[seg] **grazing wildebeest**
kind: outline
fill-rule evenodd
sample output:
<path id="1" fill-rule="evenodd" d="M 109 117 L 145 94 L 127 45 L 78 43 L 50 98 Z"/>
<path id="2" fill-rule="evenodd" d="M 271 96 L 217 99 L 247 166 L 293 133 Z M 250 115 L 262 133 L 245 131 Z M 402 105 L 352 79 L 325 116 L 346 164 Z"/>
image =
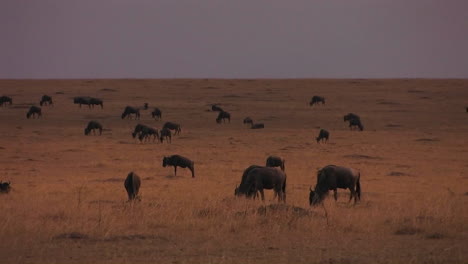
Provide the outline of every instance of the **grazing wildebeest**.
<path id="1" fill-rule="evenodd" d="M 325 142 L 323 141 L 328 142 L 329 136 L 329 132 L 327 130 L 323 129 L 321 129 L 317 138 L 316 139 L 317 143 L 321 142 L 319 141 Z"/>
<path id="2" fill-rule="evenodd" d="M 89 101 L 91 107 L 92 106 L 94 109 L 94 105 L 100 105 L 102 109 L 103 107 L 103 100 L 97 98 L 93 98 L 91 97 Z"/>
<path id="3" fill-rule="evenodd" d="M 154 109 L 151 114 L 152 116 L 152 118 L 156 118 L 157 117 L 159 119 L 163 118 L 162 117 L 162 113 L 160 109 L 158 108 L 154 108 Z"/>
<path id="4" fill-rule="evenodd" d="M 351 113 L 350 113 L 344 116 L 344 122 L 349 121 L 349 125 L 350 129 L 353 129 L 353 127 L 358 127 L 362 132 L 364 128 L 362 124 L 359 116 L 355 114 Z"/>
<path id="5" fill-rule="evenodd" d="M 189 168 L 190 169 L 192 174 L 192 178 L 196 177 L 195 176 L 194 171 L 194 162 L 187 158 L 183 157 L 179 155 L 171 155 L 173 156 L 165 157 L 163 159 L 163 167 L 170 166 L 174 166 L 174 172 L 176 177 L 177 167 L 185 168 Z"/>
<path id="6" fill-rule="evenodd" d="M 312 105 L 317 104 L 321 102 L 323 104 L 325 104 L 325 98 L 320 96 L 313 96 L 309 104 L 310 106 L 314 106 Z"/>
<path id="7" fill-rule="evenodd" d="M 263 168 L 263 166 L 256 165 L 252 165 L 250 166 L 244 170 L 241 180 L 240 185 L 246 184 L 245 182 L 248 174 L 252 169 L 259 168 Z M 235 196 L 245 195 L 248 197 L 252 196 L 254 193 L 254 187 L 252 186 L 250 190 L 245 193 L 240 193 L 239 190 L 239 186 L 236 186 L 235 191 Z M 257 196 L 257 193 L 254 194 Z"/>
<path id="8" fill-rule="evenodd" d="M 135 119 L 139 119 L 140 117 L 140 110 L 137 108 L 129 106 L 126 106 L 123 113 L 122 112 L 121 118 L 123 119 L 127 117 L 128 118 L 133 114 L 135 115 Z"/>
<path id="9" fill-rule="evenodd" d="M 224 110 L 219 106 L 215 104 L 211 106 L 212 110 L 213 111 L 223 112 Z"/>
<path id="10" fill-rule="evenodd" d="M 137 135 L 139 136 L 143 131 L 144 130 L 150 128 L 150 127 L 143 124 L 137 124 L 134 129 L 134 132 L 132 132 L 132 136 L 134 139 Z"/>
<path id="11" fill-rule="evenodd" d="M 47 95 L 43 95 L 40 101 L 40 106 L 47 105 L 53 105 L 53 102 L 51 97 Z"/>
<path id="12" fill-rule="evenodd" d="M 167 128 L 164 127 L 160 132 L 160 142 L 163 143 L 163 140 L 166 139 L 166 143 L 167 142 L 171 143 L 171 131 Z"/>
<path id="13" fill-rule="evenodd" d="M 262 129 L 264 128 L 264 124 L 262 123 L 257 123 L 255 124 L 251 124 L 251 129 Z"/>
<path id="14" fill-rule="evenodd" d="M 33 118 L 38 118 L 42 116 L 41 108 L 36 106 L 31 106 L 29 110 L 26 115 L 27 118 L 29 119 L 31 116 L 32 114 Z"/>
<path id="15" fill-rule="evenodd" d="M 102 135 L 102 126 L 99 122 L 92 120 L 94 121 L 89 121 L 89 122 L 87 126 L 84 130 L 84 134 L 87 135 L 89 135 L 92 129 L 94 135 L 96 134 L 95 131 L 96 129 L 99 130 L 99 135 Z"/>
<path id="16" fill-rule="evenodd" d="M 0 106 L 3 106 L 5 104 L 6 106 L 6 103 L 9 103 L 10 106 L 12 103 L 12 98 L 7 96 L 1 96 L 0 99 Z"/>
<path id="17" fill-rule="evenodd" d="M 249 117 L 247 117 L 243 120 L 243 124 L 248 124 L 252 125 L 253 124 L 253 120 Z"/>
<path id="18" fill-rule="evenodd" d="M 357 115 L 353 113 L 348 113 L 348 114 L 344 116 L 344 122 L 354 119 L 356 119 L 360 120 L 360 117 Z"/>
<path id="19" fill-rule="evenodd" d="M 9 193 L 11 189 L 11 183 L 9 182 L 4 182 L 0 181 L 0 193 Z"/>
<path id="20" fill-rule="evenodd" d="M 149 127 L 143 129 L 140 134 L 139 137 L 140 142 L 142 142 L 144 138 L 145 141 L 149 140 L 152 135 L 153 137 L 153 142 L 157 139 L 159 139 L 159 134 L 157 129 Z"/>
<path id="21" fill-rule="evenodd" d="M 128 195 L 128 199 L 129 201 L 133 200 L 138 197 L 139 189 L 140 189 L 141 181 L 139 176 L 133 172 L 130 172 L 125 180 L 124 185 Z"/>
<path id="22" fill-rule="evenodd" d="M 266 161 L 266 166 L 269 167 L 280 167 L 282 171 L 285 171 L 285 160 L 280 157 L 276 156 L 269 156 Z"/>
<path id="23" fill-rule="evenodd" d="M 174 135 L 180 134 L 181 130 L 181 128 L 179 124 L 171 122 L 166 122 L 163 126 L 163 128 L 166 128 L 170 130 L 174 130 Z"/>
<path id="24" fill-rule="evenodd" d="M 337 188 L 350 189 L 351 193 L 349 201 L 354 197 L 354 201 L 360 200 L 361 193 L 360 178 L 360 172 L 354 169 L 350 168 L 332 165 L 328 165 L 317 172 L 317 183 L 314 190 L 310 189 L 309 201 L 310 205 L 316 205 L 322 202 L 329 190 L 333 190 L 334 194 L 335 202 L 337 199 Z"/>
<path id="25" fill-rule="evenodd" d="M 85 97 L 79 96 L 81 97 L 74 97 L 74 104 L 79 104 L 80 109 L 82 104 L 87 105 L 88 105 L 89 108 L 91 108 L 91 97 Z"/>
<path id="26" fill-rule="evenodd" d="M 264 199 L 264 189 L 273 189 L 276 197 L 277 195 L 279 201 L 286 202 L 286 174 L 282 171 L 276 168 L 268 167 L 258 167 L 250 170 L 247 174 L 243 183 L 238 187 L 237 192 L 238 196 L 242 195 L 246 195 L 247 197 L 254 196 L 259 192 L 263 201 Z"/>
<path id="27" fill-rule="evenodd" d="M 224 124 L 225 120 L 225 119 L 229 119 L 228 120 L 230 124 L 230 120 L 231 116 L 230 113 L 224 111 L 220 111 L 222 112 L 219 112 L 218 117 L 217 116 L 216 121 L 218 124 L 221 123 L 221 119 L 222 120 Z"/>

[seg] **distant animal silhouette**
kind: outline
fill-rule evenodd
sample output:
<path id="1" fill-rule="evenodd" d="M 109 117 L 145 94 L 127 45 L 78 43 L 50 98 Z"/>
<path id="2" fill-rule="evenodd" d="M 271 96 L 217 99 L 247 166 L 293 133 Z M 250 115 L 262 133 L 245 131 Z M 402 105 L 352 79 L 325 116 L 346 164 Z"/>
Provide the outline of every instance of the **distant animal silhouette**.
<path id="1" fill-rule="evenodd" d="M 95 121 L 89 121 L 88 125 L 87 126 L 84 130 L 84 134 L 87 135 L 89 135 L 92 130 L 94 135 L 95 135 L 95 130 L 99 130 L 99 135 L 102 135 L 102 130 L 103 130 L 102 126 L 99 122 Z"/>
<path id="2" fill-rule="evenodd" d="M 249 117 L 247 117 L 243 120 L 243 124 L 248 124 L 252 125 L 253 124 L 253 120 Z"/>
<path id="3" fill-rule="evenodd" d="M 163 167 L 170 166 L 174 166 L 174 172 L 176 177 L 177 167 L 185 168 L 189 168 L 192 174 L 192 178 L 196 177 L 195 176 L 194 169 L 194 162 L 189 159 L 179 155 L 171 155 L 173 156 L 165 157 L 163 159 Z"/>
<path id="4" fill-rule="evenodd" d="M 47 95 L 43 95 L 40 101 L 40 106 L 47 105 L 53 105 L 53 102 L 51 97 Z"/>
<path id="5" fill-rule="evenodd" d="M 135 173 L 134 172 L 130 172 L 126 178 L 124 182 L 124 186 L 128 195 L 128 200 L 131 201 L 137 198 L 138 196 L 139 191 L 141 183 L 140 177 Z"/>
<path id="6" fill-rule="evenodd" d="M 157 129 L 149 127 L 148 127 L 144 129 L 143 129 L 140 134 L 139 137 L 140 142 L 146 141 L 150 140 L 150 137 L 153 136 L 153 143 L 157 138 L 159 141 L 159 134 Z"/>
<path id="7" fill-rule="evenodd" d="M 215 104 L 211 106 L 212 110 L 213 111 L 223 112 L 223 109 L 217 105 Z"/>
<path id="8" fill-rule="evenodd" d="M 154 108 L 154 109 L 151 114 L 153 119 L 154 118 L 157 119 L 155 118 L 161 119 L 162 117 L 162 113 L 160 109 L 158 108 Z"/>
<path id="9" fill-rule="evenodd" d="M 163 126 L 163 128 L 166 128 L 170 130 L 174 130 L 174 135 L 176 135 L 180 134 L 181 130 L 181 126 L 179 124 L 171 122 L 166 122 Z"/>
<path id="10" fill-rule="evenodd" d="M 321 129 L 317 138 L 316 139 L 317 143 L 321 142 L 319 141 L 325 142 L 323 141 L 328 142 L 329 138 L 329 132 L 327 130 L 323 129 Z"/>
<path id="11" fill-rule="evenodd" d="M 5 96 L 1 96 L 0 99 L 0 106 L 3 106 L 7 104 L 5 103 L 9 103 L 9 105 L 11 105 L 13 100 L 12 99 L 11 97 Z"/>
<path id="12" fill-rule="evenodd" d="M 360 176 L 360 172 L 354 169 L 350 168 L 333 165 L 329 165 L 317 171 L 317 181 L 314 191 L 310 187 L 309 201 L 310 205 L 316 205 L 322 202 L 329 190 L 333 190 L 334 194 L 335 202 L 337 199 L 337 188 L 349 189 L 351 193 L 349 201 L 354 197 L 354 201 L 360 200 L 361 195 Z"/>
<path id="13" fill-rule="evenodd" d="M 11 183 L 9 182 L 4 182 L 0 181 L 0 193 L 2 193 L 6 194 L 10 192 L 11 188 Z"/>
<path id="14" fill-rule="evenodd" d="M 167 142 L 171 143 L 171 132 L 168 128 L 164 127 L 163 128 L 160 132 L 160 142 L 163 143 L 163 141 L 165 138 Z"/>
<path id="15" fill-rule="evenodd" d="M 344 122 L 349 121 L 349 125 L 350 129 L 357 127 L 361 130 L 359 131 L 363 131 L 364 127 L 362 124 L 359 116 L 355 114 L 351 113 L 350 113 L 344 116 Z"/>
<path id="16" fill-rule="evenodd" d="M 94 108 L 94 105 L 100 105 L 102 109 L 103 107 L 103 100 L 101 99 L 91 97 L 89 103 L 90 101 L 90 105 Z"/>
<path id="17" fill-rule="evenodd" d="M 314 106 L 312 105 L 317 104 L 321 102 L 323 104 L 325 104 L 325 98 L 320 96 L 313 96 L 309 104 L 310 106 Z"/>
<path id="18" fill-rule="evenodd" d="M 266 167 L 280 167 L 282 171 L 285 171 L 285 160 L 280 157 L 276 156 L 269 156 L 266 161 Z"/>
<path id="19" fill-rule="evenodd" d="M 31 106 L 29 110 L 26 115 L 26 116 L 28 119 L 32 116 L 34 118 L 38 118 L 42 116 L 42 112 L 40 107 L 35 106 Z"/>
<path id="20" fill-rule="evenodd" d="M 251 124 L 251 129 L 263 129 L 265 127 L 263 123 L 254 123 L 256 124 Z"/>
<path id="21" fill-rule="evenodd" d="M 217 119 L 216 117 L 216 121 L 219 125 L 220 124 L 222 120 L 224 124 L 225 120 L 226 118 L 229 122 L 230 124 L 230 120 L 231 116 L 230 113 L 224 111 L 220 111 L 222 112 L 219 112 Z"/>
<path id="22" fill-rule="evenodd" d="M 94 109 L 94 105 L 100 105 L 102 109 L 103 107 L 103 102 L 101 99 L 85 96 L 81 96 L 77 97 L 74 97 L 74 104 L 79 104 L 80 108 L 82 104 L 83 105 L 88 105 L 89 108 L 93 107 Z"/>
<path id="23" fill-rule="evenodd" d="M 140 117 L 140 110 L 137 108 L 129 106 L 126 106 L 123 113 L 122 113 L 121 117 L 122 119 L 126 118 L 130 118 L 132 116 L 130 115 L 135 115 L 135 119 L 139 119 Z"/>

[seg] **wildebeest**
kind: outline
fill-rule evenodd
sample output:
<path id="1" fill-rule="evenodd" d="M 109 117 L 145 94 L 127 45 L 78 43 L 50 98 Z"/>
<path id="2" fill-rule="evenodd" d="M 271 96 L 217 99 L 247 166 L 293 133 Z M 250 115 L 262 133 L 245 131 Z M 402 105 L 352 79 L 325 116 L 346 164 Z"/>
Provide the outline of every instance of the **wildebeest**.
<path id="1" fill-rule="evenodd" d="M 286 202 L 286 174 L 282 171 L 276 168 L 268 167 L 258 167 L 250 170 L 247 174 L 243 183 L 241 181 L 241 184 L 237 190 L 237 196 L 244 195 L 248 197 L 253 196 L 255 197 L 257 192 L 261 192 L 260 193 L 262 200 L 264 200 L 264 189 L 273 189 L 276 197 L 277 195 L 279 201 Z"/>
<path id="2" fill-rule="evenodd" d="M 344 116 L 344 122 L 354 119 L 356 119 L 360 120 L 360 117 L 357 115 L 353 113 L 348 113 L 348 114 Z"/>
<path id="3" fill-rule="evenodd" d="M 91 105 L 90 100 L 92 98 L 88 97 L 85 97 L 81 96 L 79 97 L 75 97 L 73 98 L 74 102 L 74 104 L 79 104 L 79 107 L 84 104 L 84 105 L 88 105 L 90 109 Z"/>
<path id="4" fill-rule="evenodd" d="M 87 135 L 89 135 L 92 129 L 94 135 L 95 135 L 95 131 L 96 129 L 99 130 L 99 135 L 102 135 L 102 126 L 99 122 L 92 120 L 94 121 L 89 121 L 87 126 L 84 130 L 84 134 Z"/>
<path id="5" fill-rule="evenodd" d="M 135 173 L 134 172 L 130 172 L 125 180 L 124 185 L 128 195 L 128 199 L 129 201 L 133 200 L 138 197 L 138 195 L 141 183 L 140 177 Z"/>
<path id="6" fill-rule="evenodd" d="M 181 130 L 181 126 L 179 124 L 171 122 L 166 122 L 163 126 L 163 128 L 166 128 L 170 130 L 174 130 L 174 135 L 180 134 Z"/>
<path id="7" fill-rule="evenodd" d="M 276 156 L 269 156 L 266 161 L 266 166 L 269 167 L 280 167 L 282 171 L 285 171 L 285 160 L 280 157 Z"/>
<path id="8" fill-rule="evenodd" d="M 254 123 L 256 124 L 251 124 L 251 129 L 262 129 L 264 128 L 264 124 L 262 123 Z"/>
<path id="9" fill-rule="evenodd" d="M 310 106 L 314 106 L 312 105 L 317 104 L 321 102 L 323 104 L 325 104 L 325 98 L 320 96 L 313 96 L 311 99 L 310 103 L 309 104 Z"/>
<path id="10" fill-rule="evenodd" d="M 0 193 L 9 193 L 11 189 L 11 183 L 9 182 L 4 182 L 0 181 Z"/>
<path id="11" fill-rule="evenodd" d="M 91 97 L 89 103 L 90 103 L 90 107 L 91 105 L 94 109 L 94 105 L 100 105 L 102 109 L 103 107 L 103 100 L 101 99 Z"/>
<path id="12" fill-rule="evenodd" d="M 215 104 L 214 105 L 213 104 L 211 108 L 212 110 L 213 111 L 223 112 L 224 110 L 219 106 Z"/>
<path id="13" fill-rule="evenodd" d="M 53 105 L 53 102 L 51 97 L 47 95 L 43 95 L 40 101 L 40 106 L 47 105 Z"/>
<path id="14" fill-rule="evenodd" d="M 140 142 L 142 142 L 144 139 L 145 141 L 149 140 L 152 135 L 153 137 L 153 143 L 157 138 L 159 141 L 159 134 L 157 129 L 150 127 L 146 127 L 148 128 L 143 129 L 140 134 L 139 137 Z"/>
<path id="15" fill-rule="evenodd" d="M 139 119 L 140 117 L 140 110 L 137 108 L 129 106 L 126 106 L 123 113 L 122 112 L 121 118 L 123 119 L 127 117 L 128 118 L 133 114 L 135 115 L 135 119 Z"/>
<path id="16" fill-rule="evenodd" d="M 333 165 L 328 165 L 321 169 L 317 173 L 317 182 L 314 190 L 310 189 L 309 201 L 310 205 L 316 205 L 322 202 L 329 190 L 333 190 L 334 194 L 335 202 L 337 199 L 337 188 L 350 189 L 351 192 L 349 202 L 354 196 L 354 201 L 360 200 L 361 193 L 360 178 L 360 172 L 354 169 L 350 168 Z"/>
<path id="17" fill-rule="evenodd" d="M 27 118 L 29 119 L 31 116 L 32 114 L 33 118 L 37 118 L 36 117 L 38 118 L 42 116 L 42 112 L 40 107 L 35 106 L 31 106 L 29 110 L 26 115 Z"/>
<path id="18" fill-rule="evenodd" d="M 329 132 L 327 130 L 323 129 L 321 129 L 317 138 L 316 139 L 317 143 L 319 143 L 322 139 L 322 143 L 323 141 L 328 142 L 329 138 Z"/>
<path id="19" fill-rule="evenodd" d="M 163 128 L 160 132 L 160 142 L 163 143 L 163 141 L 165 138 L 167 142 L 171 143 L 171 132 L 168 128 L 164 127 Z"/>
<path id="20" fill-rule="evenodd" d="M 152 118 L 156 118 L 161 119 L 162 117 L 162 113 L 160 109 L 158 108 L 154 108 L 154 109 L 151 114 L 152 116 Z"/>
<path id="21" fill-rule="evenodd" d="M 163 167 L 170 166 L 174 166 L 174 172 L 176 177 L 177 167 L 185 168 L 189 168 L 192 174 L 192 178 L 196 177 L 195 176 L 194 171 L 194 162 L 187 158 L 183 157 L 179 155 L 171 155 L 173 156 L 165 157 L 163 159 Z"/>
<path id="22" fill-rule="evenodd" d="M 353 129 L 354 127 L 358 127 L 362 132 L 364 128 L 362 124 L 359 116 L 355 114 L 351 113 L 350 113 L 344 116 L 344 122 L 349 121 L 349 125 L 350 129 Z"/>
<path id="23" fill-rule="evenodd" d="M 150 127 L 143 124 L 137 124 L 134 129 L 134 132 L 132 132 L 132 137 L 135 138 L 135 137 L 140 135 L 143 131 L 144 130 L 150 128 Z"/>
<path id="24" fill-rule="evenodd" d="M 243 124 L 248 124 L 252 125 L 253 124 L 253 120 L 249 117 L 247 117 L 243 120 Z"/>
<path id="25" fill-rule="evenodd" d="M 244 170 L 241 180 L 240 185 L 246 184 L 246 181 L 248 173 L 253 169 L 258 168 L 263 168 L 263 166 L 255 165 L 251 165 L 251 166 Z M 239 186 L 236 186 L 235 191 L 235 196 L 245 195 L 248 197 L 254 195 L 254 187 L 252 186 L 251 185 L 251 189 L 246 192 L 242 193 L 239 192 Z M 256 196 L 258 194 L 256 193 L 255 193 Z"/>
<path id="26" fill-rule="evenodd" d="M 6 106 L 6 103 L 9 103 L 10 106 L 12 103 L 12 98 L 7 96 L 1 96 L 0 99 L 0 106 L 3 106 L 5 104 Z"/>
<path id="27" fill-rule="evenodd" d="M 230 120 L 231 116 L 230 113 L 224 111 L 220 111 L 222 112 L 219 112 L 218 117 L 217 116 L 216 121 L 218 124 L 222 122 L 221 121 L 225 122 L 225 119 L 229 119 L 228 120 L 230 124 Z"/>

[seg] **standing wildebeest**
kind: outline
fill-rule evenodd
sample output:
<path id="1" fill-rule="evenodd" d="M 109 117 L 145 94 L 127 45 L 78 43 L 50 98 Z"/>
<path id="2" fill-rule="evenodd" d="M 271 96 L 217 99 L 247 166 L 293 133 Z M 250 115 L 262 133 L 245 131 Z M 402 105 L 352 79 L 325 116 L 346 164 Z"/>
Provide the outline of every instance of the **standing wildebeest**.
<path id="1" fill-rule="evenodd" d="M 350 189 L 351 193 L 349 201 L 354 197 L 354 201 L 360 200 L 361 193 L 360 180 L 360 172 L 354 169 L 350 168 L 332 165 L 328 165 L 317 172 L 317 183 L 314 192 L 310 187 L 309 201 L 310 205 L 316 205 L 322 201 L 329 190 L 333 190 L 334 194 L 335 202 L 337 199 L 337 188 Z"/>
<path id="2" fill-rule="evenodd" d="M 316 139 L 317 143 L 319 143 L 321 139 L 322 141 L 323 142 L 328 142 L 329 136 L 329 132 L 327 130 L 323 129 L 321 129 L 317 138 Z"/>
<path id="3" fill-rule="evenodd" d="M 74 104 L 79 104 L 80 109 L 82 104 L 87 105 L 88 105 L 90 109 L 91 107 L 91 97 L 85 97 L 79 96 L 81 97 L 74 97 Z"/>
<path id="4" fill-rule="evenodd" d="M 353 113 L 348 113 L 348 114 L 344 116 L 344 122 L 354 119 L 356 119 L 360 120 L 360 117 L 357 115 Z"/>
<path id="5" fill-rule="evenodd" d="M 140 142 L 142 142 L 144 138 L 145 141 L 149 140 L 152 135 L 153 137 L 153 142 L 157 139 L 159 139 L 159 134 L 157 129 L 149 127 L 143 129 L 140 134 L 139 137 Z"/>
<path id="6" fill-rule="evenodd" d="M 257 192 L 261 192 L 260 193 L 262 200 L 264 200 L 264 189 L 273 189 L 276 197 L 277 195 L 279 201 L 286 202 L 286 174 L 282 171 L 276 168 L 268 167 L 260 167 L 251 169 L 247 174 L 244 182 L 239 187 L 237 191 L 238 196 L 242 195 L 246 195 L 248 197 L 253 195 L 256 196 Z"/>
<path id="7" fill-rule="evenodd" d="M 251 129 L 262 129 L 264 128 L 264 124 L 263 123 L 259 123 L 253 124 L 252 122 L 251 127 Z"/>
<path id="8" fill-rule="evenodd" d="M 243 124 L 248 124 L 252 125 L 253 124 L 253 120 L 249 117 L 247 117 L 243 120 Z"/>
<path id="9" fill-rule="evenodd" d="M 137 135 L 139 136 L 143 131 L 144 130 L 149 128 L 150 127 L 143 124 L 137 124 L 134 129 L 134 133 L 133 131 L 132 136 L 134 139 Z"/>
<path id="10" fill-rule="evenodd" d="M 246 181 L 248 173 L 253 169 L 258 168 L 263 168 L 263 166 L 255 165 L 251 165 L 251 166 L 244 170 L 241 180 L 240 185 L 242 185 L 246 184 Z M 240 193 L 239 190 L 239 186 L 236 186 L 235 191 L 235 196 L 245 195 L 248 197 L 252 196 L 254 193 L 254 187 L 252 186 L 250 190 L 247 191 L 247 193 Z M 255 193 L 255 196 L 257 196 L 257 193 Z"/>
<path id="11" fill-rule="evenodd" d="M 123 119 L 127 117 L 128 118 L 133 114 L 135 115 L 135 119 L 139 119 L 140 117 L 140 110 L 137 108 L 129 106 L 126 106 L 123 113 L 122 112 L 121 118 Z"/>
<path id="12" fill-rule="evenodd" d="M 190 169 L 192 174 L 192 178 L 194 178 L 195 177 L 194 172 L 194 162 L 187 158 L 183 157 L 179 155 L 171 155 L 173 156 L 165 157 L 163 159 L 163 167 L 170 166 L 174 166 L 175 177 L 176 176 L 177 168 L 178 167 L 184 168 L 188 168 Z"/>
<path id="13" fill-rule="evenodd" d="M 53 102 L 51 97 L 47 95 L 43 95 L 40 101 L 40 106 L 47 105 L 53 105 Z"/>
<path id="14" fill-rule="evenodd" d="M 165 138 L 167 142 L 171 143 L 171 132 L 168 128 L 164 127 L 163 128 L 160 132 L 160 142 L 163 143 L 163 141 Z"/>
<path id="15" fill-rule="evenodd" d="M 313 96 L 309 104 L 310 106 L 314 106 L 312 105 L 317 104 L 321 102 L 323 104 L 325 104 L 325 98 L 320 96 Z"/>
<path id="16" fill-rule="evenodd" d="M 134 172 L 130 172 L 125 180 L 124 185 L 128 195 L 128 199 L 129 201 L 133 200 L 138 197 L 139 189 L 141 184 L 140 177 L 136 174 Z"/>
<path id="17" fill-rule="evenodd" d="M 163 118 L 162 117 L 162 113 L 160 109 L 158 108 L 154 108 L 154 109 L 151 114 L 152 116 L 152 118 L 156 118 L 157 117 L 159 119 Z"/>
<path id="18" fill-rule="evenodd" d="M 3 106 L 5 104 L 6 106 L 6 103 L 9 103 L 10 106 L 12 103 L 12 98 L 7 96 L 1 96 L 0 99 L 0 106 Z"/>
<path id="19" fill-rule="evenodd" d="M 211 106 L 212 110 L 213 111 L 223 112 L 224 110 L 219 106 L 215 104 Z"/>
<path id="20" fill-rule="evenodd" d="M 33 118 L 38 118 L 42 116 L 41 108 L 36 106 L 31 106 L 29 110 L 26 115 L 27 118 L 29 119 L 31 116 L 32 114 Z"/>
<path id="21" fill-rule="evenodd" d="M 362 124 L 359 116 L 355 114 L 351 113 L 348 113 L 348 114 L 344 116 L 344 122 L 349 121 L 349 125 L 350 129 L 353 129 L 353 127 L 358 127 L 362 132 L 364 128 Z"/>
<path id="22" fill-rule="evenodd" d="M 84 134 L 87 135 L 89 135 L 92 129 L 94 136 L 95 134 L 95 130 L 98 129 L 99 131 L 99 135 L 102 135 L 102 126 L 99 122 L 95 121 L 89 121 L 89 122 L 87 126 L 84 130 Z"/>
<path id="23" fill-rule="evenodd" d="M 276 156 L 269 156 L 266 161 L 266 166 L 269 167 L 280 167 L 282 171 L 285 171 L 285 160 L 280 157 Z"/>
<path id="24" fill-rule="evenodd" d="M 171 122 L 166 122 L 163 126 L 163 128 L 166 128 L 170 130 L 174 130 L 174 135 L 180 134 L 181 130 L 181 128 L 179 124 Z"/>
<path id="25" fill-rule="evenodd" d="M 9 182 L 4 182 L 0 181 L 0 193 L 9 193 L 11 189 L 11 185 L 10 187 L 11 183 Z"/>
<path id="26" fill-rule="evenodd" d="M 228 120 L 230 124 L 230 120 L 231 116 L 230 113 L 224 111 L 220 111 L 222 112 L 219 112 L 218 117 L 217 116 L 216 121 L 218 124 L 221 123 L 221 119 L 222 120 L 224 124 L 225 120 L 225 119 L 229 119 Z"/>
<path id="27" fill-rule="evenodd" d="M 92 106 L 94 109 L 94 105 L 100 105 L 102 109 L 103 107 L 103 100 L 97 98 L 93 98 L 91 97 L 89 101 L 91 107 Z"/>

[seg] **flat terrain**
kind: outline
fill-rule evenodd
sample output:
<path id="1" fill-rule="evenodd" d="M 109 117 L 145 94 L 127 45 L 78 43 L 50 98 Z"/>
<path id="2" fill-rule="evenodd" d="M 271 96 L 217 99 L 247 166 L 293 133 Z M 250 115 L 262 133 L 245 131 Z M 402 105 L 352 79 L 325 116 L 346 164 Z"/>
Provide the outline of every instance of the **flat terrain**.
<path id="1" fill-rule="evenodd" d="M 468 80 L 181 80 L 0 80 L 0 94 L 13 97 L 13 105 L 0 108 L 0 180 L 11 181 L 13 191 L 0 195 L 0 263 L 468 263 L 468 139 Z M 287 203 L 278 205 L 271 190 L 266 191 L 266 202 L 234 197 L 234 190 L 245 168 L 253 164 L 263 165 L 268 155 L 277 155 L 286 159 L 287 187 Z M 352 167 L 361 170 L 362 201 L 357 204 L 348 203 L 349 191 L 339 190 L 338 203 L 330 195 L 322 206 L 310 208 L 308 202 L 309 188 L 315 186 L 317 169 L 329 164 Z M 130 136 L 137 122 L 160 128 L 166 120 L 182 124 L 182 134 L 173 137 L 172 143 L 141 143 Z M 178 153 L 195 161 L 195 179 L 187 169 L 178 169 L 178 176 L 174 176 L 172 167 L 162 168 L 162 157 Z M 131 170 L 142 178 L 141 202 L 129 203 L 122 182 Z M 43 93 L 52 96 L 56 105 L 42 107 L 43 118 L 26 120 L 26 112 L 31 105 L 37 105 Z M 142 106 L 147 101 L 151 109 L 142 111 L 141 120 L 119 118 L 125 106 Z M 365 127 L 364 132 L 350 131 L 342 117 L 349 112 L 359 114 Z M 104 99 L 104 108 L 73 105 L 73 96 L 92 96 Z M 209 111 L 211 103 L 217 103 L 232 115 L 231 123 L 215 124 L 217 113 Z M 100 121 L 105 129 L 102 136 L 85 136 L 83 130 L 90 119 Z M 247 116 L 265 124 L 265 129 L 251 130 L 241 122 Z M 314 141 L 321 127 L 331 132 L 329 144 L 318 144 Z M 313 95 L 325 96 L 326 104 L 311 107 L 307 104 Z M 162 121 L 151 119 L 152 107 L 159 107 L 163 113 Z"/>

